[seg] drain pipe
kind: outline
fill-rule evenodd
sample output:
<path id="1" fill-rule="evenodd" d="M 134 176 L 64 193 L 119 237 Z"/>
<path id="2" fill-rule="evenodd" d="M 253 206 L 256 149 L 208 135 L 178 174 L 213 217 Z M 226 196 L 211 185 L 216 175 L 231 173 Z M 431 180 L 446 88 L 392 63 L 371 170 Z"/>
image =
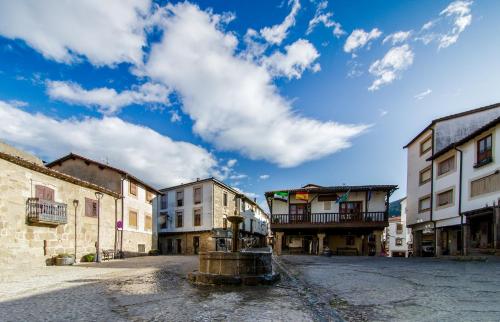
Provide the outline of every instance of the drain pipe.
<path id="1" fill-rule="evenodd" d="M 434 159 L 431 159 L 431 179 L 430 210 L 430 222 L 433 223 L 434 229 L 434 238 L 435 248 L 434 257 L 436 257 L 436 251 L 438 246 L 437 243 L 437 234 L 436 223 L 433 219 L 434 197 Z M 433 128 L 430 128 L 431 132 L 432 144 L 431 150 L 432 156 L 434 156 L 435 150 L 435 143 L 434 145 L 435 137 L 435 132 Z"/>
<path id="2" fill-rule="evenodd" d="M 460 158 L 459 179 L 458 205 L 458 212 L 461 218 L 461 227 L 460 231 L 461 235 L 461 243 L 462 241 L 461 250 L 461 256 L 465 255 L 464 243 L 464 226 L 462 210 L 462 184 L 463 168 L 462 163 L 463 165 L 463 151 L 459 149 L 456 147 L 453 148 L 460 153 Z"/>

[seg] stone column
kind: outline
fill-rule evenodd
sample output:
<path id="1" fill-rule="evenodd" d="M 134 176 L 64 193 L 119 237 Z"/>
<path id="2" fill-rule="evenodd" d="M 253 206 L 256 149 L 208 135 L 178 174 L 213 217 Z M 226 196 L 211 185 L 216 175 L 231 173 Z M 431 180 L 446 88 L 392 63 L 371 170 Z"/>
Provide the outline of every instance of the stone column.
<path id="1" fill-rule="evenodd" d="M 381 240 L 381 232 L 377 232 L 377 233 L 374 232 L 375 239 L 376 245 L 376 256 L 381 256 L 382 249 Z"/>
<path id="2" fill-rule="evenodd" d="M 493 226 L 494 236 L 493 242 L 494 240 L 494 248 L 495 248 L 497 255 L 500 251 L 500 201 L 499 199 L 499 204 L 498 206 L 494 208 L 493 221 Z"/>
<path id="3" fill-rule="evenodd" d="M 463 228 L 463 252 L 465 256 L 468 256 L 470 251 L 469 252 L 470 242 L 470 223 L 468 218 L 466 218 L 466 223 L 464 223 Z"/>
<path id="4" fill-rule="evenodd" d="M 421 248 L 422 236 L 422 231 L 412 230 L 413 240 L 413 252 L 414 256 L 422 256 Z"/>
<path id="5" fill-rule="evenodd" d="M 281 255 L 282 251 L 282 238 L 284 234 L 283 232 L 276 232 L 275 235 L 274 252 L 277 255 Z"/>
<path id="6" fill-rule="evenodd" d="M 325 233 L 319 233 L 317 234 L 318 240 L 318 255 L 321 255 L 323 252 L 323 247 L 324 239 L 326 235 Z"/>
<path id="7" fill-rule="evenodd" d="M 435 235 L 435 256 L 438 257 L 442 255 L 442 229 L 438 228 L 436 228 Z"/>

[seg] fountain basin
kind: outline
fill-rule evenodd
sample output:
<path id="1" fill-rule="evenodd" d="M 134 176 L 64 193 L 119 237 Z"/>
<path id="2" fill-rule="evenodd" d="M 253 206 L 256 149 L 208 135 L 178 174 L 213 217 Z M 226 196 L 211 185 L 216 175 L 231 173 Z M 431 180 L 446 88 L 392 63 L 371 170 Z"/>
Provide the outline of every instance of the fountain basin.
<path id="1" fill-rule="evenodd" d="M 248 251 L 232 252 L 215 251 L 200 253 L 199 258 L 199 270 L 188 274 L 188 279 L 192 282 L 198 284 L 205 284 L 220 285 L 224 284 L 235 285 L 248 285 L 271 284 L 279 280 L 279 274 L 274 272 L 272 268 L 272 252 L 268 249 L 257 249 Z"/>

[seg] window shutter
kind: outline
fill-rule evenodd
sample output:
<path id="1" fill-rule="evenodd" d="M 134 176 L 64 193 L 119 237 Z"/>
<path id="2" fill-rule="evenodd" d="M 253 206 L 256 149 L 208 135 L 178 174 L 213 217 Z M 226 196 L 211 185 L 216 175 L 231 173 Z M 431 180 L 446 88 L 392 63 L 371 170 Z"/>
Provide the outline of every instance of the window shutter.
<path id="1" fill-rule="evenodd" d="M 35 197 L 40 199 L 44 199 L 45 197 L 44 189 L 45 187 L 40 185 L 36 185 L 35 188 Z"/>
<path id="2" fill-rule="evenodd" d="M 54 190 L 50 188 L 46 187 L 45 188 L 45 200 L 54 201 Z"/>

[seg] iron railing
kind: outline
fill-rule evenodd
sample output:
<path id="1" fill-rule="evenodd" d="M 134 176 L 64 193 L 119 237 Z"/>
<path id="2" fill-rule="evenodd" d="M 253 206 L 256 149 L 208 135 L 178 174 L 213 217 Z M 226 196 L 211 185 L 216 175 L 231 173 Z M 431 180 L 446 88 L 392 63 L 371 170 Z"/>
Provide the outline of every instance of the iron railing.
<path id="1" fill-rule="evenodd" d="M 297 224 L 328 224 L 359 223 L 382 223 L 387 221 L 387 217 L 385 212 L 362 212 L 358 213 L 321 213 L 299 214 L 271 214 L 271 224 L 277 225 L 290 224 L 290 225 Z"/>
<path id="2" fill-rule="evenodd" d="M 67 204 L 36 198 L 28 198 L 27 203 L 27 211 L 28 221 L 31 223 L 38 223 L 56 225 L 63 224 L 67 224 Z"/>

